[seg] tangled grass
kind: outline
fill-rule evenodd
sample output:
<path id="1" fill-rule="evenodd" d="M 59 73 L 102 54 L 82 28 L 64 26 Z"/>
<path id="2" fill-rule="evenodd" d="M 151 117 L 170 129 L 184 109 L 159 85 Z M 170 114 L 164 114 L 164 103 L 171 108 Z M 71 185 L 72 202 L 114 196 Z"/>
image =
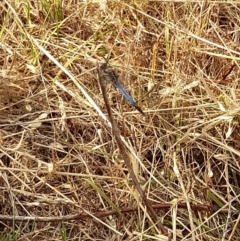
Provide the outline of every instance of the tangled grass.
<path id="1" fill-rule="evenodd" d="M 0 169 L 1 177 L 0 240 L 195 240 L 239 240 L 240 234 L 240 131 L 239 120 L 240 106 L 239 71 L 240 4 L 236 1 L 121 1 L 113 0 L 77 1 L 43 0 L 39 1 L 15 0 L 9 1 L 5 0 L 0 3 L 1 44 L 0 51 Z M 145 113 L 144 118 L 123 99 L 120 93 L 109 85 L 107 90 L 114 121 L 119 129 L 122 141 L 130 162 L 130 169 L 126 165 L 126 160 L 116 141 L 101 93 L 97 71 L 97 64 L 107 61 L 118 73 L 121 82 Z M 136 177 L 144 196 L 141 196 L 131 173 Z"/>

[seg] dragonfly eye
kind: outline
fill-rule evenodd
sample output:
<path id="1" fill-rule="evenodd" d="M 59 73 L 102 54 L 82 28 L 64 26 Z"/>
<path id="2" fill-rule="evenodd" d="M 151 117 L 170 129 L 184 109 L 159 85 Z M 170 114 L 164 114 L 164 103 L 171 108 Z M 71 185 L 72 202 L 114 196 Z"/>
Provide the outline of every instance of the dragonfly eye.
<path id="1" fill-rule="evenodd" d="M 103 70 L 106 70 L 107 66 L 107 63 L 102 63 L 104 64 L 101 64 L 100 68 Z"/>

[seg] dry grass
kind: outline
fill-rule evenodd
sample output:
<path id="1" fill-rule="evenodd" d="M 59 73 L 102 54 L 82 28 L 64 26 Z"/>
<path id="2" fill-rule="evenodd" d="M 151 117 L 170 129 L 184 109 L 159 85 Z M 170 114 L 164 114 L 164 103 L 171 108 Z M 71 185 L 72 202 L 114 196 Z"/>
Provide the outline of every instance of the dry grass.
<path id="1" fill-rule="evenodd" d="M 65 1 L 55 0 L 49 1 L 5 0 L 0 3 L 1 42 L 0 55 L 1 66 L 0 79 L 0 167 L 1 175 L 0 240 L 210 240 L 240 240 L 240 129 L 239 125 L 240 101 L 239 81 L 240 39 L 240 5 L 235 1 L 134 1 Z M 113 114 L 121 133 L 123 142 L 130 155 L 132 168 L 150 204 L 169 234 L 169 238 L 161 234 L 139 195 L 123 159 L 109 125 L 106 109 L 100 89 L 96 68 L 98 62 L 102 62 L 110 56 L 109 62 L 118 72 L 122 83 L 136 100 L 146 114 L 145 119 L 122 98 L 120 93 L 108 85 L 109 98 Z"/>

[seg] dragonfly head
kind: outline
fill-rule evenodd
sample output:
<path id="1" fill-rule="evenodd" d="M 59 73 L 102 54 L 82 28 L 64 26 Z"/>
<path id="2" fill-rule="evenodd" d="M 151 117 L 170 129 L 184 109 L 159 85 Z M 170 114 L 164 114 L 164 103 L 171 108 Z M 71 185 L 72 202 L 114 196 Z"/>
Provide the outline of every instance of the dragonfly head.
<path id="1" fill-rule="evenodd" d="M 102 70 L 106 70 L 107 68 L 107 63 L 104 63 L 100 65 L 100 67 Z"/>

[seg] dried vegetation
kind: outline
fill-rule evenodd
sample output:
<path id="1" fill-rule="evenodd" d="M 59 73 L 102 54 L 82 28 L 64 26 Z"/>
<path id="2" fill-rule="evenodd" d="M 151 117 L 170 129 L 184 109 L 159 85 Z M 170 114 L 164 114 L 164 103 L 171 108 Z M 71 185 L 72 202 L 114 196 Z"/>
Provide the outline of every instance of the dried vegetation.
<path id="1" fill-rule="evenodd" d="M 5 0 L 0 2 L 0 64 L 0 165 L 1 181 L 0 230 L 1 240 L 200 240 L 239 240 L 240 234 L 240 133 L 239 119 L 240 107 L 239 72 L 240 47 L 240 5 L 235 1 L 116 1 L 77 1 L 43 0 L 39 1 L 15 0 L 9 1 Z M 96 68 L 98 62 L 103 62 L 106 58 L 118 73 L 122 83 L 144 111 L 146 116 L 142 116 L 124 100 L 119 92 L 109 85 L 108 92 L 113 114 L 130 157 L 132 168 L 151 206 L 169 234 L 169 238 L 159 231 L 132 181 L 109 125 L 106 109 L 100 89 Z"/>

